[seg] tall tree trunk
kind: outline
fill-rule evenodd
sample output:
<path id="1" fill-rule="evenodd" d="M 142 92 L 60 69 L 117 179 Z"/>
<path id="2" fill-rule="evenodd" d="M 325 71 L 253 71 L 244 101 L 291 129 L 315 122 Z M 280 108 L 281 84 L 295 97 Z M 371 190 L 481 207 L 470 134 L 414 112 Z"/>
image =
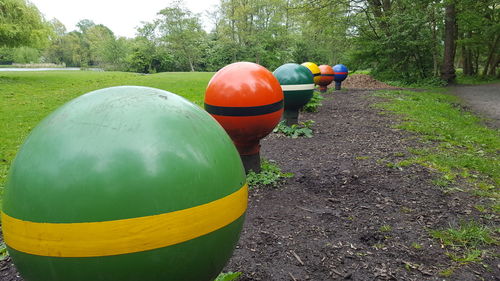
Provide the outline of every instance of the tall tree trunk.
<path id="1" fill-rule="evenodd" d="M 489 54 L 486 61 L 484 69 L 482 75 L 485 76 L 488 74 L 489 67 L 495 68 L 496 59 L 495 57 L 497 48 L 500 41 L 500 36 L 495 36 L 495 38 L 490 48 Z"/>
<path id="2" fill-rule="evenodd" d="M 491 65 L 488 75 L 492 76 L 496 76 L 496 69 L 497 67 L 500 63 L 500 57 L 499 55 L 495 55 L 495 59 L 493 64 Z"/>
<path id="3" fill-rule="evenodd" d="M 433 48 L 432 52 L 433 60 L 433 75 L 434 77 L 438 77 L 439 73 L 438 50 L 438 46 L 437 48 L 438 43 L 437 34 L 437 29 L 436 18 L 435 9 L 436 8 L 432 7 L 431 26 L 431 28 L 433 43 L 432 42 Z"/>
<path id="4" fill-rule="evenodd" d="M 456 45 L 455 47 L 456 23 L 456 17 L 455 2 L 451 0 L 445 7 L 445 23 L 444 46 L 443 63 L 441 67 L 441 78 L 448 83 L 454 83 L 456 77 L 454 64 Z"/>
<path id="5" fill-rule="evenodd" d="M 474 74 L 479 74 L 479 62 L 480 52 L 479 48 L 476 48 L 475 52 L 472 51 L 473 58 L 475 62 Z"/>
<path id="6" fill-rule="evenodd" d="M 194 72 L 195 71 L 194 66 L 192 61 L 193 60 L 189 58 L 188 61 L 189 59 L 189 63 L 191 71 L 192 72 Z"/>
<path id="7" fill-rule="evenodd" d="M 463 60 L 464 58 L 463 73 L 465 75 L 472 75 L 476 74 L 474 72 L 473 60 L 472 53 L 471 49 L 464 46 L 462 50 L 463 50 Z"/>

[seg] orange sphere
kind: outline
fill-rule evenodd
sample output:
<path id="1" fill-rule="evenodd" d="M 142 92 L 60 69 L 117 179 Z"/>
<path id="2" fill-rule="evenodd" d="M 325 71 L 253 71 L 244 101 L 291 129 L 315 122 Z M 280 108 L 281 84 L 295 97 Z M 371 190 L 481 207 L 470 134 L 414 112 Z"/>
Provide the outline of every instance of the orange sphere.
<path id="1" fill-rule="evenodd" d="M 205 97 L 205 108 L 223 127 L 232 139 L 241 155 L 251 155 L 259 153 L 261 139 L 269 134 L 279 122 L 283 112 L 283 103 L 284 95 L 279 82 L 269 70 L 257 64 L 248 62 L 237 62 L 224 67 L 213 76 L 207 87 Z"/>
<path id="2" fill-rule="evenodd" d="M 319 68 L 321 73 L 320 77 L 321 77 L 319 82 L 318 85 L 320 86 L 320 90 L 322 90 L 326 91 L 326 87 L 333 81 L 334 77 L 334 72 L 332 67 L 328 65 L 320 65 Z"/>

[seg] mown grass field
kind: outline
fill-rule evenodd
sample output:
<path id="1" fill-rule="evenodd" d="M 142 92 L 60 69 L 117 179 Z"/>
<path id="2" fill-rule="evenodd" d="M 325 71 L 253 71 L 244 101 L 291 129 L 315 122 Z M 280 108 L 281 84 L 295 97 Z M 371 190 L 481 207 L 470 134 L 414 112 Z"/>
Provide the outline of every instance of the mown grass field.
<path id="1" fill-rule="evenodd" d="M 45 117 L 61 105 L 74 98 L 91 91 L 112 86 L 131 85 L 145 86 L 163 89 L 182 96 L 197 104 L 202 106 L 205 89 L 210 79 L 214 73 L 203 72 L 193 73 L 163 73 L 148 75 L 118 72 L 66 71 L 47 71 L 45 72 L 0 72 L 0 194 L 3 189 L 9 167 L 18 149 L 31 130 Z"/>

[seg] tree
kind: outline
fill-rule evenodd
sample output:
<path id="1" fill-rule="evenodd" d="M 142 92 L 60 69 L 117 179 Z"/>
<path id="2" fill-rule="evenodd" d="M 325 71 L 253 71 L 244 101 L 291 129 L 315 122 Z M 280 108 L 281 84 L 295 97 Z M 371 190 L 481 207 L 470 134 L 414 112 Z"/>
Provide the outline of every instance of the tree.
<path id="1" fill-rule="evenodd" d="M 50 29 L 45 21 L 36 7 L 25 0 L 0 0 L 0 47 L 14 47 L 23 46 L 40 47 L 45 45 L 48 41 Z"/>
<path id="2" fill-rule="evenodd" d="M 453 83 L 456 77 L 454 63 L 456 47 L 456 17 L 455 0 L 450 0 L 445 6 L 445 19 L 444 42 L 444 46 L 443 63 L 441 69 L 441 77 L 445 82 L 449 83 Z"/>
<path id="3" fill-rule="evenodd" d="M 157 28 L 161 39 L 177 58 L 180 66 L 184 64 L 188 66 L 190 71 L 195 71 L 196 64 L 200 62 L 202 46 L 206 38 L 206 33 L 202 28 L 199 20 L 199 16 L 193 14 L 183 6 L 182 2 L 178 1 L 173 3 L 171 7 L 167 7 L 159 12 L 160 17 L 157 21 Z"/>

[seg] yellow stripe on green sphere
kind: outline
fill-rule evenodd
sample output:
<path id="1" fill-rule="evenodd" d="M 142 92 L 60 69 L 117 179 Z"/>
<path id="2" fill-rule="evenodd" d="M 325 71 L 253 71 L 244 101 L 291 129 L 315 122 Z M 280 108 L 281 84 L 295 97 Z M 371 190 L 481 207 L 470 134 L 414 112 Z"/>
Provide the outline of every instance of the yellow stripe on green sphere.
<path id="1" fill-rule="evenodd" d="M 208 281 L 214 279 L 229 259 L 239 238 L 247 202 L 247 191 L 243 166 L 233 143 L 218 123 L 199 107 L 176 95 L 153 88 L 128 86 L 103 89 L 86 94 L 64 105 L 42 121 L 32 132 L 23 145 L 11 166 L 5 190 L 2 219 L 5 240 L 15 264 L 26 281 L 109 281 L 170 280 Z"/>

